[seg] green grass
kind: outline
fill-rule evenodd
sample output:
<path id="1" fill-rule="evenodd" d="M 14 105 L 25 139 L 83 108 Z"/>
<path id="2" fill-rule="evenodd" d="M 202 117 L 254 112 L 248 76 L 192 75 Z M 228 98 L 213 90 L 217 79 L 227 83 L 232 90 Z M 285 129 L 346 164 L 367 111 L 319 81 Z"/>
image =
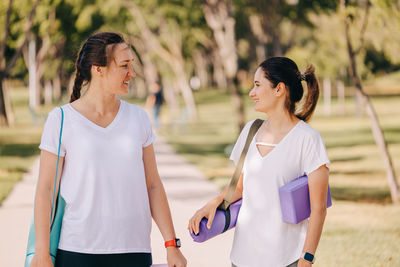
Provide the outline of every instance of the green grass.
<path id="1" fill-rule="evenodd" d="M 367 203 L 360 203 L 345 201 L 335 201 L 333 206 L 328 209 L 328 214 L 317 254 L 317 266 L 400 266 L 400 218 L 398 206 Z"/>
<path id="2" fill-rule="evenodd" d="M 20 180 L 22 176 L 29 168 L 39 153 L 39 149 L 38 148 L 43 124 L 48 112 L 51 107 L 39 110 L 37 114 L 34 115 L 29 112 L 28 105 L 28 94 L 26 88 L 17 88 L 8 91 L 9 92 L 15 119 L 14 127 L 0 127 L 0 205 L 13 188 L 14 184 Z"/>
<path id="3" fill-rule="evenodd" d="M 390 193 L 382 160 L 370 129 L 370 120 L 365 114 L 360 117 L 354 115 L 355 109 L 352 98 L 346 98 L 344 109 L 333 99 L 331 116 L 323 116 L 323 104 L 321 100 L 310 124 L 319 131 L 325 142 L 331 162 L 330 175 L 330 185 L 334 204 L 329 210 L 317 255 L 317 266 L 400 266 L 400 207 L 391 204 Z M 168 111 L 164 110 L 163 118 L 166 125 L 160 132 L 174 148 L 190 162 L 196 165 L 206 176 L 221 188 L 227 184 L 234 170 L 233 165 L 228 158 L 230 150 L 238 135 L 238 130 L 235 124 L 235 115 L 230 97 L 215 91 L 196 92 L 199 117 L 198 121 L 177 126 L 176 119 L 169 118 Z M 400 96 L 372 97 L 373 103 L 378 113 L 397 174 L 400 172 Z M 263 118 L 262 114 L 254 112 L 248 98 L 246 104 L 247 121 L 256 118 Z M 338 114 L 342 109 L 346 111 L 345 115 Z"/>

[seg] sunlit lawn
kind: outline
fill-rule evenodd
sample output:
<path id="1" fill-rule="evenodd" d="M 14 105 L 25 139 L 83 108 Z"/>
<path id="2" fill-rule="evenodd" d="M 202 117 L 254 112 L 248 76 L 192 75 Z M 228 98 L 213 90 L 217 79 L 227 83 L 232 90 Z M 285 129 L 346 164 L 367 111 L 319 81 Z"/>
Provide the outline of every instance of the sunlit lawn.
<path id="1" fill-rule="evenodd" d="M 14 127 L 5 128 L 5 127 L 0 128 L 0 205 L 11 190 L 15 183 L 20 180 L 24 172 L 28 170 L 39 153 L 38 145 L 39 145 L 42 126 L 49 108 L 41 110 L 34 114 L 29 112 L 28 105 L 28 99 L 27 90 L 23 88 L 19 88 L 8 91 L 12 102 L 12 108 L 14 112 L 15 122 Z"/>
<path id="2" fill-rule="evenodd" d="M 324 116 L 322 99 L 310 124 L 319 130 L 326 144 L 331 162 L 330 183 L 334 204 L 329 209 L 324 231 L 318 251 L 316 266 L 400 266 L 400 207 L 390 205 L 390 194 L 382 161 L 370 130 L 370 123 L 366 114 L 360 117 L 354 116 L 353 98 L 347 98 L 344 109 L 347 115 L 338 115 L 342 108 L 334 101 L 332 105 L 332 116 Z M 165 127 L 160 132 L 188 161 L 196 165 L 210 179 L 222 188 L 228 181 L 233 171 L 233 166 L 228 157 L 238 133 L 235 123 L 235 116 L 229 96 L 216 92 L 200 92 L 195 96 L 198 104 L 199 120 L 195 123 L 188 123 L 185 128 L 178 118 L 172 119 L 168 114 L 168 110 L 164 110 Z M 379 115 L 398 176 L 400 172 L 400 96 L 372 98 Z M 263 116 L 252 111 L 251 103 L 247 100 L 247 120 Z"/>

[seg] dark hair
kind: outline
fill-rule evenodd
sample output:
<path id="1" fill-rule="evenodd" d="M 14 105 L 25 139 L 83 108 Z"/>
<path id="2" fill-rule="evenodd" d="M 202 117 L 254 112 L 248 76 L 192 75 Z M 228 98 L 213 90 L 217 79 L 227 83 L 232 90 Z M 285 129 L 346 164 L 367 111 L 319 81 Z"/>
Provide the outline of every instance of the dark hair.
<path id="1" fill-rule="evenodd" d="M 315 68 L 311 65 L 309 65 L 303 75 L 299 70 L 295 62 L 288 58 L 284 57 L 273 57 L 266 60 L 259 65 L 264 72 L 265 76 L 273 85 L 275 88 L 281 81 L 285 84 L 288 94 L 285 102 L 285 106 L 290 114 L 294 114 L 298 118 L 307 122 L 310 119 L 315 109 L 319 95 L 319 84 L 315 74 Z M 303 98 L 304 90 L 301 81 L 305 80 L 307 84 L 307 94 L 302 107 L 299 112 L 296 113 L 296 104 Z"/>
<path id="2" fill-rule="evenodd" d="M 91 82 L 91 69 L 92 65 L 99 66 L 107 66 L 111 57 L 113 46 L 110 52 L 107 51 L 107 46 L 121 43 L 125 43 L 125 41 L 121 35 L 117 33 L 109 32 L 100 32 L 102 33 L 97 33 L 89 37 L 83 45 L 80 50 L 76 62 L 76 75 L 74 83 L 73 90 L 71 95 L 70 102 L 77 100 L 81 94 L 81 88 L 84 82 Z"/>

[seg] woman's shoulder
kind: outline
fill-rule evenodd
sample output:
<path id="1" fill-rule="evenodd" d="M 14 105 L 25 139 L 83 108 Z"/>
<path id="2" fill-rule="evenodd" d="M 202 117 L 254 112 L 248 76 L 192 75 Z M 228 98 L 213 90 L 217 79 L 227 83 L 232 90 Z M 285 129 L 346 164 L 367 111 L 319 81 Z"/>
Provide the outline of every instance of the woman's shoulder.
<path id="1" fill-rule="evenodd" d="M 129 112 L 142 113 L 146 111 L 141 107 L 139 105 L 127 102 L 123 100 L 121 100 L 121 104 L 125 106 L 127 110 L 131 111 Z"/>
<path id="2" fill-rule="evenodd" d="M 256 119 L 249 121 L 245 124 L 244 128 L 250 128 L 253 123 L 254 123 Z"/>
<path id="3" fill-rule="evenodd" d="M 144 120 L 148 120 L 148 116 L 146 111 L 143 108 L 136 104 L 125 102 L 127 101 L 121 100 L 121 105 L 123 105 L 123 108 L 126 109 L 127 112 L 131 118 L 138 118 L 142 121 Z"/>
<path id="4" fill-rule="evenodd" d="M 309 124 L 308 123 L 301 120 L 302 121 L 299 121 L 297 129 L 298 129 L 301 134 L 300 135 L 305 137 L 307 139 L 313 139 L 311 140 L 320 139 L 321 137 L 319 131 L 314 128 Z"/>
<path id="5" fill-rule="evenodd" d="M 53 108 L 48 114 L 48 119 L 55 119 L 60 120 L 65 112 L 68 112 L 69 106 L 69 104 L 64 104 L 64 105 Z"/>
<path id="6" fill-rule="evenodd" d="M 304 141 L 314 142 L 318 142 L 322 139 L 320 134 L 319 131 L 312 127 L 311 125 L 304 121 L 299 121 L 298 127 L 297 128 L 298 132 L 297 133 L 300 138 Z"/>
<path id="7" fill-rule="evenodd" d="M 241 133 L 245 133 L 247 134 L 249 132 L 252 125 L 255 121 L 257 119 L 253 119 L 255 120 L 248 121 L 245 125 L 241 131 Z"/>

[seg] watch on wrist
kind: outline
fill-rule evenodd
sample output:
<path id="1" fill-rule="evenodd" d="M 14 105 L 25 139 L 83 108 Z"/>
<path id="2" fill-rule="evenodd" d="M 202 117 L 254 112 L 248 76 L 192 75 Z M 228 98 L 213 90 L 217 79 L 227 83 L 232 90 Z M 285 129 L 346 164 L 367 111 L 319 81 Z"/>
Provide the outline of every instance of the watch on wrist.
<path id="1" fill-rule="evenodd" d="M 315 256 L 312 254 L 307 252 L 303 252 L 301 255 L 301 258 L 313 264 L 315 261 Z"/>
<path id="2" fill-rule="evenodd" d="M 165 248 L 172 246 L 179 248 L 181 247 L 181 242 L 179 238 L 174 238 L 176 239 L 170 240 L 165 242 Z"/>

